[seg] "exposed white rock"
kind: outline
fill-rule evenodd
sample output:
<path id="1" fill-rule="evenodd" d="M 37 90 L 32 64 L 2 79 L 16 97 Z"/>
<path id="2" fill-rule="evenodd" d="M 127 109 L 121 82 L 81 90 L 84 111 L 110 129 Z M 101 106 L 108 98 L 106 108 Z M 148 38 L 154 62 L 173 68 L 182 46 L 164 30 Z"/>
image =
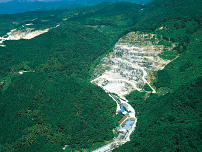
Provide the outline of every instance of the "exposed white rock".
<path id="1" fill-rule="evenodd" d="M 55 26 L 57 27 L 56 28 L 60 26 L 60 24 L 59 24 Z"/>
<path id="2" fill-rule="evenodd" d="M 137 32 L 132 32 L 121 38 L 115 46 L 113 52 L 108 54 L 102 59 L 100 63 L 94 71 L 92 78 L 92 83 L 96 84 L 105 90 L 109 95 L 117 104 L 117 112 L 123 107 L 125 108 L 128 114 L 128 119 L 132 120 L 133 122 L 132 126 L 127 130 L 120 126 L 117 127 L 117 130 L 121 133 L 119 133 L 118 137 L 114 138 L 112 142 L 97 149 L 92 152 L 111 151 L 117 147 L 130 141 L 130 136 L 134 130 L 136 126 L 137 119 L 135 116 L 135 111 L 133 107 L 129 104 L 125 97 L 125 95 L 129 94 L 131 91 L 136 90 L 140 91 L 146 83 L 150 86 L 154 93 L 156 92 L 154 88 L 149 84 L 146 77 L 150 71 L 159 70 L 163 69 L 170 61 L 161 59 L 158 55 L 165 47 L 161 45 L 157 45 L 150 40 L 155 34 L 148 34 Z M 114 92 L 116 94 L 110 94 Z"/>
<path id="3" fill-rule="evenodd" d="M 30 26 L 35 24 L 32 23 L 29 23 L 27 24 L 24 25 Z"/>
<path id="4" fill-rule="evenodd" d="M 29 71 L 20 71 L 17 73 L 22 74 L 26 72 L 31 72 Z"/>
<path id="5" fill-rule="evenodd" d="M 124 98 L 124 96 L 130 93 L 131 91 L 136 90 L 140 91 L 146 83 L 150 86 L 154 93 L 156 92 L 154 88 L 148 83 L 146 77 L 150 71 L 160 70 L 164 68 L 171 60 L 164 60 L 157 55 L 160 54 L 164 48 L 164 46 L 155 44 L 150 40 L 155 34 L 148 34 L 137 32 L 131 32 L 125 36 L 120 39 L 115 46 L 113 52 L 108 54 L 102 59 L 100 63 L 95 70 L 92 77 L 93 80 L 91 82 L 101 87 L 108 92 L 112 93 L 116 93 L 119 97 Z"/>
<path id="6" fill-rule="evenodd" d="M 33 28 L 27 28 L 24 30 L 19 30 L 17 31 L 15 30 L 8 33 L 8 37 L 4 39 L 8 40 L 12 40 L 27 39 L 31 39 L 37 36 L 47 32 L 49 31 L 49 28 L 42 30 L 36 30 Z"/>
<path id="7" fill-rule="evenodd" d="M 27 39 L 31 39 L 37 36 L 47 32 L 49 31 L 49 28 L 42 30 L 36 30 L 33 28 L 25 28 L 27 29 L 19 30 L 14 29 L 12 30 L 6 35 L 2 37 L 0 37 L 0 46 L 4 46 L 6 45 L 1 45 L 4 41 L 9 40 L 14 40 Z"/>

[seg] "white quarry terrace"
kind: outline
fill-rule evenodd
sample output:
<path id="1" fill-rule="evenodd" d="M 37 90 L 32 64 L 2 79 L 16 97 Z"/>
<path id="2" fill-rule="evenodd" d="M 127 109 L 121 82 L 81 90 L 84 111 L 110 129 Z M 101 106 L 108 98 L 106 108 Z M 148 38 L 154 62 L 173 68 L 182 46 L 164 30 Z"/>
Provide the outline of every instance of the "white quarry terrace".
<path id="1" fill-rule="evenodd" d="M 141 91 L 146 83 L 151 88 L 153 93 L 156 93 L 155 89 L 151 86 L 147 80 L 147 76 L 150 71 L 155 71 L 163 69 L 171 60 L 164 60 L 158 56 L 163 50 L 165 46 L 156 44 L 151 40 L 156 35 L 152 34 L 148 34 L 137 32 L 131 32 L 125 36 L 120 39 L 116 44 L 113 51 L 105 56 L 97 67 L 94 71 L 92 75 L 92 79 L 91 83 L 96 84 L 106 91 L 112 99 L 116 102 L 117 106 L 116 114 L 122 110 L 120 109 L 127 109 L 121 112 L 124 116 L 122 120 L 120 120 L 119 125 L 116 129 L 119 133 L 118 137 L 114 138 L 112 142 L 97 149 L 92 152 L 104 152 L 111 151 L 117 147 L 129 141 L 130 141 L 130 136 L 135 129 L 137 120 L 135 116 L 135 112 L 134 107 L 131 106 L 126 99 L 125 96 L 134 90 Z M 128 122 L 129 126 L 123 126 Z"/>
<path id="2" fill-rule="evenodd" d="M 36 30 L 33 28 L 25 28 L 27 29 L 19 30 L 14 29 L 7 33 L 8 34 L 2 37 L 0 37 L 0 46 L 3 46 L 1 47 L 6 46 L 2 44 L 4 41 L 9 40 L 14 40 L 27 39 L 31 39 L 37 36 L 47 32 L 49 31 L 49 28 L 42 30 Z"/>
<path id="3" fill-rule="evenodd" d="M 14 40 L 27 39 L 31 39 L 35 37 L 45 33 L 49 31 L 52 28 L 56 28 L 61 25 L 59 24 L 57 25 L 55 26 L 57 27 L 54 27 L 43 29 L 38 30 L 34 28 L 29 28 L 19 29 L 21 30 L 14 29 L 12 30 L 2 37 L 0 37 L 0 45 L 1 47 L 5 47 L 5 45 L 3 43 L 4 41 L 9 40 Z M 34 24 L 30 23 L 28 24 L 24 24 L 28 26 L 33 25 Z"/>
<path id="4" fill-rule="evenodd" d="M 93 74 L 93 79 L 91 82 L 101 87 L 105 90 L 111 93 L 114 93 L 118 95 L 122 98 L 126 95 L 130 93 L 131 91 L 136 90 L 141 91 L 146 83 L 150 86 L 154 93 L 156 92 L 154 88 L 148 82 L 146 77 L 150 71 L 154 71 L 161 70 L 171 61 L 169 60 L 164 60 L 157 55 L 163 51 L 164 47 L 163 45 L 159 45 L 155 44 L 149 40 L 155 36 L 154 34 L 145 34 L 138 32 L 131 32 L 125 36 L 120 39 L 114 47 L 114 51 L 110 53 L 105 57 L 101 61 L 95 70 Z"/>

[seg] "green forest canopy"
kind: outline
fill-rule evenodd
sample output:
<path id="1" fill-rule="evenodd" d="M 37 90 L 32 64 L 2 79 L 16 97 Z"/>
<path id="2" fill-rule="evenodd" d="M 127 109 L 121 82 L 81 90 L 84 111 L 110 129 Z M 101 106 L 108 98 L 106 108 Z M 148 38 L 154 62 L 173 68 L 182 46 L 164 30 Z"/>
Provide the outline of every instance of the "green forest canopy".
<path id="1" fill-rule="evenodd" d="M 0 99 L 1 105 L 1 132 L 0 145 L 1 151 L 27 151 L 31 149 L 33 151 L 62 151 L 63 145 L 68 145 L 69 150 L 88 149 L 93 146 L 104 141 L 111 140 L 114 136 L 112 130 L 116 125 L 116 117 L 114 117 L 116 106 L 114 102 L 102 89 L 94 85 L 89 82 L 90 72 L 99 62 L 97 59 L 105 53 L 112 51 L 114 45 L 121 36 L 131 31 L 138 30 L 153 32 L 166 41 L 171 41 L 177 44 L 175 48 L 179 55 L 178 58 L 166 66 L 164 70 L 157 72 L 156 79 L 153 83 L 157 88 L 157 92 L 163 90 L 169 90 L 166 95 L 158 94 L 145 95 L 137 92 L 133 92 L 127 97 L 135 109 L 139 113 L 137 127 L 130 142 L 115 150 L 116 151 L 201 151 L 201 141 L 200 137 L 201 127 L 201 69 L 201 53 L 200 49 L 202 44 L 201 15 L 200 11 L 201 5 L 201 0 L 193 1 L 188 0 L 180 1 L 171 0 L 165 1 L 156 0 L 149 4 L 144 6 L 130 3 L 103 3 L 95 6 L 80 8 L 70 11 L 51 11 L 42 14 L 33 12 L 14 15 L 14 16 L 1 15 L 2 35 L 14 28 L 18 28 L 25 23 L 24 19 L 29 21 L 35 17 L 40 18 L 35 23 L 37 29 L 50 27 L 58 23 L 62 24 L 57 28 L 53 28 L 49 32 L 30 40 L 6 41 L 4 43 L 7 47 L 0 47 L 0 80 L 5 82 L 5 85 L 1 85 Z M 30 71 L 21 75 L 17 73 L 21 70 Z M 18 25 L 11 24 L 20 17 Z M 46 24 L 40 21 L 44 19 L 49 20 Z M 155 30 L 161 27 L 165 27 L 161 30 Z"/>
<path id="2" fill-rule="evenodd" d="M 136 110 L 138 119 L 136 128 L 131 141 L 119 148 L 114 150 L 116 152 L 130 152 L 137 151 L 135 152 L 149 151 L 153 152 L 160 151 L 194 151 L 198 152 L 202 150 L 201 134 L 202 112 L 202 102 L 201 96 L 202 92 L 201 85 L 202 73 L 201 69 L 202 63 L 201 59 L 202 35 L 201 23 L 202 16 L 200 12 L 202 5 L 201 1 L 179 1 L 177 2 L 173 0 L 161 1 L 156 0 L 145 8 L 145 16 L 135 25 L 135 29 L 151 30 L 160 27 L 164 27 L 163 30 L 156 30 L 155 34 L 162 35 L 165 40 L 170 40 L 174 42 L 179 42 L 175 49 L 179 52 L 179 56 L 177 59 L 170 63 L 162 70 L 157 72 L 156 79 L 153 83 L 156 87 L 158 92 L 166 90 L 158 96 L 158 94 L 150 94 L 150 96 L 143 94 L 144 93 L 133 92 L 127 96 L 128 99 Z M 151 20 L 153 24 L 149 24 Z M 153 17 L 153 20 L 148 17 Z"/>

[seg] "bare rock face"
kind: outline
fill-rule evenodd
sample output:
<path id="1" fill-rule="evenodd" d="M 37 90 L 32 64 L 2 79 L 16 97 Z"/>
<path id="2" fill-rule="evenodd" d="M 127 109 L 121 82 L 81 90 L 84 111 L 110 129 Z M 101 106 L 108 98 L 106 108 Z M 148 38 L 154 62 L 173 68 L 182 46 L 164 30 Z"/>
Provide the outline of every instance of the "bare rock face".
<path id="1" fill-rule="evenodd" d="M 19 31 L 14 30 L 8 33 L 7 41 L 8 40 L 12 40 L 27 39 L 31 39 L 37 36 L 47 32 L 50 30 L 48 29 L 40 30 L 36 30 L 33 28 L 27 28 L 23 30 L 17 30 Z"/>
<path id="2" fill-rule="evenodd" d="M 125 95 L 130 93 L 132 90 L 136 90 L 141 91 L 146 82 L 150 86 L 154 93 L 155 91 L 147 81 L 146 77 L 150 71 L 155 71 L 163 69 L 171 60 L 164 60 L 158 56 L 163 50 L 165 46 L 161 45 L 157 45 L 155 39 L 155 35 L 151 34 L 136 32 L 131 32 L 125 36 L 120 39 L 116 44 L 114 48 L 114 51 L 108 54 L 102 59 L 100 63 L 94 71 L 92 75 L 92 83 L 96 84 L 101 87 L 108 92 L 115 93 L 121 97 L 124 98 Z"/>
<path id="3" fill-rule="evenodd" d="M 12 30 L 6 35 L 2 37 L 0 37 L 0 46 L 4 47 L 6 45 L 1 44 L 4 42 L 2 41 L 10 40 L 14 40 L 27 39 L 31 39 L 37 36 L 47 32 L 49 31 L 49 28 L 42 30 L 36 30 L 33 28 L 25 28 L 27 29 L 19 30 L 15 30 L 17 29 Z"/>

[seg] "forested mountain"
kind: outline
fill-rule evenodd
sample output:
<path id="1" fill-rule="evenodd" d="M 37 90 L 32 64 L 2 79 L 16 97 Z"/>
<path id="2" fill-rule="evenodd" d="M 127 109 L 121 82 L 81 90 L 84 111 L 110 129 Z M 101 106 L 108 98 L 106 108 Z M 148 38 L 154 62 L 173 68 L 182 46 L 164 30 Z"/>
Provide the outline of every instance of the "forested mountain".
<path id="1" fill-rule="evenodd" d="M 102 89 L 90 83 L 89 79 L 92 71 L 99 62 L 99 57 L 112 50 L 113 46 L 118 40 L 136 20 L 132 21 L 135 14 L 129 18 L 131 23 L 127 25 L 127 21 L 121 21 L 121 18 L 115 18 L 120 15 L 127 16 L 129 8 L 132 12 L 138 12 L 142 7 L 141 5 L 126 3 L 105 3 L 91 7 L 77 9 L 70 11 L 51 11 L 46 13 L 34 12 L 13 15 L 2 15 L 2 22 L 4 30 L 10 31 L 13 27 L 20 32 L 28 28 L 41 29 L 53 26 L 53 24 L 57 25 L 60 19 L 60 26 L 51 28 L 48 32 L 32 39 L 3 41 L 4 47 L 0 47 L 1 57 L 1 127 L 1 151 L 62 151 L 63 146 L 68 145 L 65 151 L 77 150 L 94 149 L 106 141 L 112 140 L 115 135 L 113 131 L 117 124 L 119 118 L 115 117 L 116 108 L 116 104 Z M 96 17 L 100 24 L 106 25 L 95 28 L 93 24 L 89 24 L 89 20 L 96 20 Z M 110 17 L 104 11 L 102 16 L 99 12 L 108 8 L 112 13 Z M 122 11 L 116 9 L 123 6 Z M 30 22 L 34 25 L 25 25 Z M 18 73 L 25 71 L 22 75 Z M 105 16 L 107 20 L 102 20 Z M 11 29 L 8 25 L 11 25 Z"/>
<path id="2" fill-rule="evenodd" d="M 96 4 L 109 1 L 110 2 L 126 1 L 134 3 L 143 4 L 145 4 L 151 1 L 152 0 L 6 0 L 1 3 L 0 1 L 0 14 L 9 14 L 20 13 L 28 11 L 44 10 L 59 9 L 68 9 L 66 10 L 72 9 L 78 7 L 95 5 Z"/>
<path id="3" fill-rule="evenodd" d="M 26 29 L 39 30 L 49 29 L 49 31 L 32 39 L 6 40 L 2 42 L 4 47 L 0 47 L 0 106 L 1 124 L 0 151 L 31 151 L 35 152 L 42 151 L 52 152 L 59 151 L 66 145 L 65 151 L 91 151 L 113 139 L 117 135 L 114 131 L 120 118 L 116 114 L 116 104 L 105 91 L 90 82 L 92 72 L 105 54 L 112 51 L 115 43 L 123 36 L 132 31 L 138 31 L 149 32 L 157 35 L 159 45 L 169 45 L 174 44 L 174 50 L 161 54 L 162 59 L 167 59 L 174 51 L 177 57 L 162 70 L 155 71 L 148 76 L 151 85 L 156 89 L 157 93 L 148 93 L 135 91 L 126 96 L 130 103 L 136 111 L 137 119 L 137 126 L 129 142 L 113 151 L 123 152 L 146 151 L 156 152 L 161 151 L 202 151 L 201 134 L 202 113 L 201 96 L 202 92 L 201 87 L 201 66 L 202 28 L 201 30 L 202 17 L 201 12 L 202 0 L 156 0 L 146 5 L 142 5 L 126 2 L 106 2 L 93 6 L 83 7 L 71 10 L 62 10 L 29 12 L 20 14 L 6 15 L 0 15 L 0 33 L 1 37 L 13 29 L 19 33 L 23 33 Z"/>
<path id="4" fill-rule="evenodd" d="M 202 44 L 201 28 L 202 16 L 200 12 L 202 5 L 202 1 L 193 1 L 189 0 L 185 1 L 178 1 L 170 0 L 164 1 L 156 0 L 146 7 L 143 17 L 135 26 L 135 29 L 149 30 L 153 30 L 157 33 L 162 36 L 164 40 L 169 40 L 173 42 L 178 42 L 178 45 L 175 49 L 179 52 L 179 57 L 168 65 L 161 71 L 154 73 L 155 77 L 152 81 L 153 84 L 157 89 L 160 94 L 151 94 L 150 97 L 146 98 L 144 93 L 133 92 L 127 96 L 128 100 L 132 103 L 138 113 L 137 118 L 137 126 L 133 136 L 132 141 L 113 151 L 128 152 L 137 151 L 135 152 L 150 151 L 154 152 L 159 151 L 196 151 L 198 152 L 202 150 L 201 133 L 202 117 L 201 105 L 202 107 L 202 102 L 201 94 L 202 96 L 201 80 L 202 72 L 201 68 L 202 64 L 201 58 L 202 54 L 201 50 Z M 161 30 L 155 30 L 160 27 L 164 28 Z"/>

